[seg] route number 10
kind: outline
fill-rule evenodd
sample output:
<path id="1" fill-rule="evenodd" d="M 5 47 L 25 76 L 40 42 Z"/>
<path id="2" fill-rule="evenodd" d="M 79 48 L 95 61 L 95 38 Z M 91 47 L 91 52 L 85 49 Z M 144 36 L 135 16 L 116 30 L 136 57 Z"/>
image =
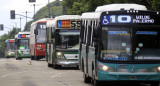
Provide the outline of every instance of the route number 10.
<path id="1" fill-rule="evenodd" d="M 130 23 L 131 21 L 131 16 L 127 15 L 121 15 L 115 16 L 117 15 L 111 15 L 110 18 L 110 23 L 117 23 L 115 22 L 122 23 Z"/>

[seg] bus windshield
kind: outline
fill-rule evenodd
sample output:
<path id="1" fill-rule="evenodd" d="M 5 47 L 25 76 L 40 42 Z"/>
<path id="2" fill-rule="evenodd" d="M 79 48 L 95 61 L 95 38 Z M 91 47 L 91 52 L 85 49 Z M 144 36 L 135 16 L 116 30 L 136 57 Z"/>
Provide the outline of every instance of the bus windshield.
<path id="1" fill-rule="evenodd" d="M 102 59 L 106 60 L 123 61 L 129 61 L 133 60 L 135 61 L 150 60 L 148 61 L 155 60 L 160 60 L 160 41 L 159 34 L 160 30 L 159 30 L 155 28 L 137 28 L 133 29 L 124 27 L 103 27 L 102 32 L 102 46 L 101 55 Z M 131 39 L 132 41 L 134 43 L 131 43 Z"/>
<path id="2" fill-rule="evenodd" d="M 29 39 L 19 39 L 18 45 L 18 49 L 29 49 Z"/>
<path id="3" fill-rule="evenodd" d="M 131 32 L 129 28 L 123 27 L 103 27 L 102 30 L 102 44 L 101 55 L 102 59 L 107 60 L 127 60 L 131 59 L 131 53 L 132 55 L 131 50 L 132 50 L 131 47 Z"/>
<path id="4" fill-rule="evenodd" d="M 9 42 L 11 43 L 7 43 L 7 50 L 10 51 L 14 51 L 15 47 L 15 43 L 13 42 Z"/>
<path id="5" fill-rule="evenodd" d="M 36 35 L 36 41 L 39 43 L 45 43 L 45 39 L 46 31 L 46 23 L 38 23 L 37 26 L 38 35 Z"/>
<path id="6" fill-rule="evenodd" d="M 137 60 L 150 60 L 148 61 L 155 60 L 160 60 L 160 32 L 159 28 L 138 28 L 137 30 L 136 28 L 135 35 L 136 33 L 134 41 L 135 44 L 133 50 L 135 51 L 133 51 L 135 55 L 134 54 L 134 59 Z"/>
<path id="7" fill-rule="evenodd" d="M 56 48 L 61 49 L 78 49 L 79 47 L 79 38 L 80 30 L 57 30 L 56 46 Z"/>

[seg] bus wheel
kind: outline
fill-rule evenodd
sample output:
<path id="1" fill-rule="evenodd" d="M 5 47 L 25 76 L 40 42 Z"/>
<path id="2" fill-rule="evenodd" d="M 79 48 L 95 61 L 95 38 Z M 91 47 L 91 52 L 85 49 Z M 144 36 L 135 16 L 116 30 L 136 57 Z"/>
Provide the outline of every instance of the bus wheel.
<path id="1" fill-rule="evenodd" d="M 60 65 L 54 64 L 54 68 L 56 69 L 60 69 L 62 67 Z"/>
<path id="2" fill-rule="evenodd" d="M 94 86 L 100 86 L 100 82 L 98 80 L 94 79 L 94 84 L 93 82 Z"/>
<path id="3" fill-rule="evenodd" d="M 53 65 L 48 63 L 48 67 L 53 67 L 51 66 Z"/>
<path id="4" fill-rule="evenodd" d="M 31 55 L 31 60 L 35 60 L 33 55 L 32 57 Z"/>
<path id="5" fill-rule="evenodd" d="M 90 83 L 91 82 L 91 78 L 88 76 L 87 78 L 87 76 L 84 72 L 83 74 L 84 82 L 86 83 Z"/>
<path id="6" fill-rule="evenodd" d="M 159 86 L 159 82 L 151 82 L 151 86 Z"/>
<path id="7" fill-rule="evenodd" d="M 100 86 L 100 81 L 96 80 L 95 73 L 93 69 L 92 72 L 92 82 L 94 85 L 95 86 Z"/>

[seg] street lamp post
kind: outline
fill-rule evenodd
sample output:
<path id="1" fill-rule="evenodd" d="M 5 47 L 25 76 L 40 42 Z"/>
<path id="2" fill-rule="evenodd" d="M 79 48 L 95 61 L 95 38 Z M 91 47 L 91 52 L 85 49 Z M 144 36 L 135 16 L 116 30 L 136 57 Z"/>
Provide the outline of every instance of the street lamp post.
<path id="1" fill-rule="evenodd" d="M 33 15 L 34 18 L 34 22 L 36 20 L 35 17 L 35 4 L 33 4 L 34 8 L 34 17 Z"/>
<path id="2" fill-rule="evenodd" d="M 48 16 L 50 19 L 50 1 L 48 0 Z"/>

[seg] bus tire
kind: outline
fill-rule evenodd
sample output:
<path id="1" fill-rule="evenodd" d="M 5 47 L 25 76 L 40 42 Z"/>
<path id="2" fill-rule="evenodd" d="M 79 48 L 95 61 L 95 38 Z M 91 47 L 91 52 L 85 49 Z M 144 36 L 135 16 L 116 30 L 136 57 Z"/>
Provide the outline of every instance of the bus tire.
<path id="1" fill-rule="evenodd" d="M 151 82 L 151 86 L 159 86 L 159 82 Z"/>
<path id="2" fill-rule="evenodd" d="M 96 80 L 95 73 L 93 69 L 92 71 L 92 81 L 94 86 L 100 86 L 100 81 Z"/>
<path id="3" fill-rule="evenodd" d="M 94 79 L 94 84 L 93 82 L 94 86 L 100 86 L 100 82 L 98 80 Z"/>
<path id="4" fill-rule="evenodd" d="M 83 74 L 84 82 L 86 83 L 90 83 L 91 82 L 91 78 L 88 76 L 87 78 L 87 76 L 84 72 Z"/>
<path id="5" fill-rule="evenodd" d="M 39 58 L 38 56 L 37 56 L 35 56 L 35 60 L 37 60 L 38 62 Z"/>
<path id="6" fill-rule="evenodd" d="M 54 64 L 54 68 L 56 69 L 60 69 L 61 68 L 60 65 Z"/>
<path id="7" fill-rule="evenodd" d="M 48 67 L 53 67 L 51 66 L 53 65 L 48 63 Z"/>
<path id="8" fill-rule="evenodd" d="M 33 55 L 32 57 L 31 55 L 31 60 L 35 60 Z"/>

